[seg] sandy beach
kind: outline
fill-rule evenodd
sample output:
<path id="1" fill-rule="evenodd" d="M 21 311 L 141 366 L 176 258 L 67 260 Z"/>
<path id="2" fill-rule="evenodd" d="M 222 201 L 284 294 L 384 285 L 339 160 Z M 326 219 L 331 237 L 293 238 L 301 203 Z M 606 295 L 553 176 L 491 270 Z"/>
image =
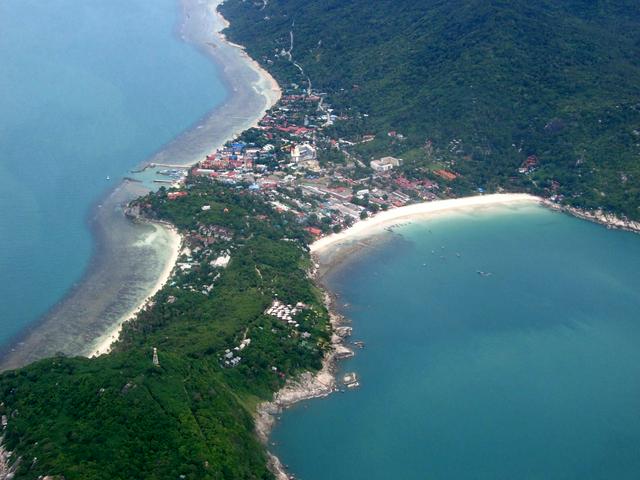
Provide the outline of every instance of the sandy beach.
<path id="1" fill-rule="evenodd" d="M 146 308 L 153 297 L 170 279 L 179 256 L 182 243 L 182 236 L 178 233 L 176 229 L 160 224 L 153 224 L 155 228 L 165 231 L 168 235 L 169 242 L 167 249 L 170 253 L 164 268 L 156 283 L 152 288 L 147 298 L 140 304 L 124 316 L 102 335 L 96 339 L 85 354 L 85 356 L 92 357 L 102 355 L 110 352 L 112 344 L 118 339 L 124 323 L 134 318 L 142 310 Z"/>
<path id="2" fill-rule="evenodd" d="M 248 56 L 243 47 L 228 41 L 222 32 L 229 23 L 217 10 L 222 0 L 179 0 L 182 10 L 182 18 L 176 34 L 180 41 L 190 44 L 217 65 L 220 74 L 219 78 L 227 89 L 227 96 L 223 102 L 197 121 L 188 129 L 145 161 L 140 167 L 153 163 L 190 166 L 202 160 L 208 155 L 242 132 L 256 125 L 268 109 L 272 107 L 281 97 L 281 90 L 274 78 L 255 61 Z"/>
<path id="3" fill-rule="evenodd" d="M 422 219 L 442 214 L 473 209 L 485 208 L 495 206 L 506 206 L 524 203 L 542 203 L 542 199 L 528 194 L 513 194 L 498 194 L 482 195 L 414 204 L 381 212 L 374 216 L 357 223 L 345 231 L 318 239 L 310 247 L 310 252 L 318 254 L 329 248 L 342 243 L 369 236 L 400 221 Z"/>
<path id="4" fill-rule="evenodd" d="M 116 345 L 125 324 L 152 306 L 154 298 L 174 277 L 185 239 L 176 228 L 166 223 L 147 220 L 132 221 L 125 215 L 126 205 L 141 192 L 134 189 L 151 188 L 139 180 L 123 181 L 105 201 L 97 205 L 91 221 L 106 247 L 97 249 L 93 256 L 101 261 L 74 287 L 75 291 L 65 297 L 41 325 L 26 334 L 17 353 L 13 348 L 3 368 L 14 368 L 53 354 L 80 355 L 91 358 L 107 355 L 115 348 L 114 356 L 120 355 Z M 323 279 L 328 270 L 342 265 L 349 256 L 359 251 L 366 253 L 367 247 L 390 238 L 395 227 L 440 217 L 487 212 L 510 207 L 514 210 L 527 205 L 540 205 L 570 213 L 579 217 L 617 228 L 640 231 L 640 224 L 626 221 L 598 212 L 592 214 L 569 208 L 561 208 L 539 197 L 522 193 L 500 193 L 418 203 L 379 212 L 338 233 L 318 238 L 308 248 L 315 265 L 308 274 L 323 292 L 332 328 L 330 345 L 323 347 L 324 356 L 320 371 L 308 371 L 287 380 L 283 388 L 273 394 L 271 401 L 259 404 L 254 417 L 256 435 L 265 446 L 270 469 L 278 480 L 291 480 L 287 467 L 268 449 L 270 434 L 282 411 L 302 401 L 327 396 L 338 390 L 346 391 L 338 375 L 338 361 L 356 354 L 347 341 L 346 324 L 351 321 L 339 314 L 338 294 L 331 294 Z M 260 118 L 282 98 L 282 91 L 274 77 L 249 55 L 244 47 L 228 40 L 223 32 L 230 24 L 216 9 L 226 0 L 177 0 L 183 9 L 174 35 L 204 54 L 218 67 L 220 78 L 227 88 L 227 98 L 159 150 L 146 152 L 145 167 L 152 164 L 191 167 L 244 131 L 259 125 Z M 8 469 L 10 454 L 1 446 L 4 442 L 0 436 L 0 479 L 13 475 Z M 113 258 L 119 258 L 119 271 L 108 277 L 104 271 Z M 125 237 L 121 232 L 133 226 L 147 229 L 146 233 L 136 233 L 137 245 L 133 233 Z M 135 256 L 146 259 L 146 268 L 129 260 Z M 86 305 L 98 305 L 101 310 L 89 311 Z M 50 337 L 51 331 L 58 331 L 62 339 Z M 145 273 L 147 278 L 133 278 L 141 272 Z M 130 283 L 120 282 L 128 274 Z M 121 223 L 108 223 L 113 217 Z M 131 285 L 143 285 L 137 291 Z M 75 308 L 75 317 L 67 314 Z M 74 317 L 86 323 L 74 322 Z M 119 302 L 119 309 L 111 308 Z"/>
<path id="5" fill-rule="evenodd" d="M 222 32 L 229 26 L 229 23 L 217 9 L 224 0 L 211 0 L 208 8 L 215 20 L 214 25 L 214 31 L 219 42 L 225 47 L 230 49 L 233 53 L 239 57 L 257 74 L 257 78 L 252 87 L 254 91 L 264 99 L 264 103 L 258 115 L 252 118 L 248 118 L 246 123 L 235 127 L 238 129 L 228 138 L 230 139 L 235 137 L 244 131 L 254 127 L 258 126 L 259 121 L 269 109 L 279 101 L 282 96 L 282 91 L 279 85 L 273 76 L 267 71 L 262 68 L 259 63 L 247 54 L 244 46 L 236 44 L 228 40 Z M 214 56 L 219 53 L 217 48 L 210 54 Z M 219 145 L 215 145 L 215 149 L 221 147 L 223 142 Z M 236 87 L 232 87 L 235 91 Z"/>
<path id="6" fill-rule="evenodd" d="M 217 11 L 218 6 L 223 3 L 223 0 L 212 0 L 209 8 L 217 19 L 216 28 L 216 32 L 221 41 L 231 47 L 240 51 L 240 54 L 252 68 L 260 77 L 260 81 L 255 87 L 260 94 L 264 96 L 270 109 L 281 97 L 282 93 L 281 88 L 273 76 L 267 71 L 262 68 L 257 61 L 250 57 L 246 52 L 244 46 L 229 41 L 222 32 L 225 29 L 229 26 L 229 22 Z M 253 123 L 246 128 L 250 128 L 258 124 L 259 118 Z"/>

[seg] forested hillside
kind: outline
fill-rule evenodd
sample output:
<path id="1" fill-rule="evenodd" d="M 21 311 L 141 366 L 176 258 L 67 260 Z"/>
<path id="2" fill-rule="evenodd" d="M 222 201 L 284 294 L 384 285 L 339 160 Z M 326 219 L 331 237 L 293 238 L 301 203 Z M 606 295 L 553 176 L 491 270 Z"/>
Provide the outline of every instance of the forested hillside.
<path id="1" fill-rule="evenodd" d="M 135 207 L 147 216 L 178 224 L 193 252 L 181 255 L 181 263 L 191 267 L 178 270 L 169 285 L 164 287 L 145 311 L 126 324 L 113 353 L 92 359 L 59 357 L 46 359 L 0 376 L 0 415 L 2 419 L 2 447 L 11 452 L 10 463 L 17 479 L 93 480 L 136 479 L 273 479 L 267 468 L 264 448 L 255 436 L 252 416 L 259 401 L 270 400 L 273 392 L 283 386 L 286 379 L 300 372 L 319 368 L 330 334 L 327 314 L 320 295 L 307 276 L 309 261 L 305 245 L 306 233 L 285 215 L 279 214 L 254 194 L 232 192 L 209 181 L 192 180 L 186 196 L 171 201 L 164 189 L 139 200 Z M 295 316 L 295 327 L 265 312 L 276 298 L 285 303 L 305 302 Z M 214 261 L 221 256 L 229 261 L 226 268 Z M 153 347 L 157 348 L 158 365 L 153 360 Z"/>
<path id="2" fill-rule="evenodd" d="M 326 92 L 337 113 L 349 119 L 335 123 L 336 134 L 353 139 L 367 133 L 376 134 L 376 140 L 355 150 L 365 159 L 388 153 L 405 157 L 407 173 L 419 176 L 434 163 L 444 163 L 462 175 L 455 186 L 462 193 L 480 187 L 487 189 L 526 190 L 548 196 L 558 194 L 568 203 L 586 208 L 602 207 L 636 219 L 640 218 L 640 3 L 630 0 L 508 0 L 323 0 L 281 0 L 259 1 L 226 0 L 221 12 L 232 22 L 227 34 L 270 70 L 283 85 L 295 81 L 306 87 L 305 76 L 309 76 L 314 88 Z M 528 173 L 517 172 L 528 157 L 533 159 Z M 394 130 L 406 137 L 401 142 L 386 133 Z"/>

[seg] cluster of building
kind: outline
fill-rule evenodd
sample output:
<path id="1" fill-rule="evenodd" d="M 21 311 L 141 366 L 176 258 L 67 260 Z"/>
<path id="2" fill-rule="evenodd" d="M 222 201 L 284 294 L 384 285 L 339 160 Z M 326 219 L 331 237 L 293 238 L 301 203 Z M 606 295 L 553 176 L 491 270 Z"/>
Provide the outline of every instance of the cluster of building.
<path id="1" fill-rule="evenodd" d="M 280 102 L 263 117 L 256 127 L 245 132 L 236 140 L 213 152 L 190 171 L 192 175 L 203 176 L 235 188 L 243 188 L 263 196 L 276 210 L 292 212 L 311 234 L 318 236 L 345 228 L 357 221 L 380 210 L 402 206 L 414 201 L 427 201 L 436 199 L 440 187 L 437 182 L 430 180 L 409 180 L 401 174 L 403 159 L 388 156 L 373 160 L 365 164 L 348 152 L 352 145 L 374 141 L 376 137 L 372 134 L 365 135 L 356 143 L 340 138 L 331 138 L 324 127 L 340 119 L 326 103 L 322 93 L 306 92 L 293 88 L 286 91 Z M 207 232 L 199 232 L 193 236 L 206 247 L 209 241 Z M 446 171 L 435 171 L 436 175 L 447 180 L 456 179 L 456 174 Z M 176 199 L 188 194 L 186 190 L 170 191 L 168 199 Z M 404 140 L 403 135 L 391 130 L 387 135 L 395 140 Z M 328 161 L 327 157 L 342 158 L 341 162 Z M 369 176 L 362 176 L 363 169 L 369 169 Z M 319 152 L 329 152 L 321 159 Z"/>
<path id="2" fill-rule="evenodd" d="M 274 147 L 270 145 L 260 148 L 248 146 L 246 143 L 238 141 L 227 145 L 206 157 L 191 173 L 198 175 L 206 176 L 230 183 L 235 183 L 238 181 L 245 181 L 247 174 L 253 174 L 254 171 L 267 170 L 256 165 L 258 160 L 271 158 L 274 156 L 270 152 Z"/>
<path id="3" fill-rule="evenodd" d="M 236 188 L 243 188 L 263 196 L 276 210 L 291 212 L 310 233 L 317 236 L 340 230 L 363 218 L 380 210 L 398 207 L 417 201 L 430 201 L 449 194 L 447 185 L 460 177 L 455 164 L 461 158 L 467 159 L 462 139 L 452 139 L 446 148 L 436 149 L 431 140 L 426 140 L 421 151 L 430 165 L 424 168 L 422 179 L 408 178 L 416 173 L 405 167 L 402 157 L 386 156 L 379 158 L 359 158 L 356 152 L 365 150 L 357 145 L 373 142 L 388 142 L 396 146 L 410 140 L 396 130 L 365 134 L 357 133 L 347 138 L 337 138 L 336 129 L 325 128 L 339 121 L 363 120 L 369 115 L 348 110 L 350 117 L 337 115 L 327 102 L 326 94 L 292 84 L 286 87 L 278 104 L 268 111 L 254 128 L 242 133 L 238 138 L 212 153 L 191 170 L 192 175 L 204 176 Z M 527 176 L 539 167 L 539 159 L 531 154 L 519 165 L 518 172 Z M 168 200 L 176 200 L 188 194 L 186 189 L 168 192 Z M 169 167 L 160 172 L 176 179 L 180 174 L 179 169 Z M 199 233 L 201 243 L 207 246 L 207 234 Z M 553 200 L 563 199 L 552 187 Z"/>
<path id="4" fill-rule="evenodd" d="M 307 308 L 306 304 L 299 302 L 294 306 L 282 302 L 276 299 L 272 303 L 270 307 L 265 312 L 266 315 L 273 316 L 298 329 L 299 325 L 294 318 L 298 313 Z"/>
<path id="5" fill-rule="evenodd" d="M 209 295 L 214 288 L 215 283 L 220 276 L 222 270 L 227 267 L 231 259 L 231 253 L 234 247 L 233 242 L 233 234 L 230 229 L 214 224 L 210 225 L 199 221 L 196 228 L 185 235 L 185 244 L 180 253 L 179 258 L 176 264 L 177 270 L 181 275 L 174 275 L 170 284 L 174 287 Z"/>
<path id="6" fill-rule="evenodd" d="M 210 225 L 199 221 L 197 230 L 189 233 L 188 238 L 191 244 L 205 247 L 213 244 L 217 242 L 231 242 L 233 238 L 233 234 L 230 229 L 214 224 Z"/>
<path id="7" fill-rule="evenodd" d="M 294 306 L 282 302 L 278 300 L 274 300 L 270 307 L 265 312 L 266 315 L 273 316 L 295 328 L 300 326 L 294 319 L 297 314 L 308 308 L 304 303 L 299 302 Z M 240 353 L 251 344 L 251 338 L 246 338 L 246 332 L 243 340 L 235 347 L 226 349 L 219 359 L 222 366 L 229 368 L 233 368 L 239 365 L 242 360 Z M 311 334 L 307 332 L 302 332 L 299 337 L 305 340 L 310 338 Z M 278 371 L 277 367 L 271 367 L 274 372 Z"/>
<path id="8" fill-rule="evenodd" d="M 531 173 L 536 170 L 539 164 L 539 161 L 536 155 L 529 155 L 522 163 L 517 171 L 522 174 L 527 174 Z"/>
<path id="9" fill-rule="evenodd" d="M 236 367 L 241 361 L 242 357 L 238 353 L 243 350 L 250 345 L 252 339 L 248 338 L 244 338 L 240 344 L 232 349 L 226 349 L 223 356 L 220 359 L 224 366 L 230 368 Z"/>

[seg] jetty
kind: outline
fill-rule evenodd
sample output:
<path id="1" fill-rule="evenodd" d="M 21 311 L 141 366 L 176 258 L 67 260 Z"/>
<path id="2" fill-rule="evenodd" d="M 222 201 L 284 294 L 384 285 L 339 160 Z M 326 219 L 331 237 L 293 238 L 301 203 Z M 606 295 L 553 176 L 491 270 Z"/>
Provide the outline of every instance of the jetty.
<path id="1" fill-rule="evenodd" d="M 344 375 L 343 380 L 343 382 L 347 388 L 357 388 L 359 385 L 357 374 L 355 372 L 351 372 Z"/>

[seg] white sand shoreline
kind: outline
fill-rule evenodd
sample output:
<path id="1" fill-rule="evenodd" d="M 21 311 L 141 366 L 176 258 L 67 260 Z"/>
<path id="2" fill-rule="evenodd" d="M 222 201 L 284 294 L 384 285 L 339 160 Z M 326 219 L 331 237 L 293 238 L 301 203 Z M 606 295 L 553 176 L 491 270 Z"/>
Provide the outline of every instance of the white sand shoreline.
<path id="1" fill-rule="evenodd" d="M 260 77 L 263 82 L 267 84 L 269 88 L 264 88 L 264 85 L 253 85 L 258 89 L 260 94 L 266 99 L 268 106 L 265 111 L 272 107 L 275 103 L 280 100 L 282 93 L 280 86 L 272 75 L 261 67 L 259 63 L 248 55 L 244 46 L 232 42 L 221 32 L 229 26 L 229 22 L 223 17 L 221 13 L 217 10 L 218 6 L 222 4 L 224 0 L 212 0 L 209 8 L 212 9 L 213 13 L 218 19 L 221 26 L 216 32 L 221 41 L 227 44 L 227 45 L 240 51 L 240 55 L 249 63 L 252 68 Z M 258 125 L 259 117 L 256 121 L 251 123 L 246 129 L 251 128 Z"/>
<path id="2" fill-rule="evenodd" d="M 92 357 L 99 356 L 110 352 L 112 346 L 118 339 L 124 323 L 135 318 L 138 313 L 146 308 L 151 300 L 157 292 L 161 290 L 171 277 L 178 259 L 182 244 L 182 237 L 175 228 L 163 224 L 153 223 L 155 228 L 162 229 L 168 234 L 170 241 L 170 255 L 161 274 L 145 299 L 138 305 L 123 316 L 109 329 L 94 342 L 89 352 L 85 356 Z"/>
<path id="3" fill-rule="evenodd" d="M 322 237 L 309 246 L 311 253 L 320 253 L 326 249 L 341 243 L 372 235 L 402 219 L 421 219 L 436 215 L 457 212 L 465 210 L 497 206 L 506 206 L 527 203 L 543 204 L 543 199 L 527 194 L 510 194 L 498 194 L 482 195 L 414 204 L 381 212 L 367 219 L 358 222 L 343 232 Z"/>
<path id="4" fill-rule="evenodd" d="M 153 155 L 139 167 L 143 169 L 152 164 L 190 167 L 203 160 L 206 155 L 223 146 L 225 142 L 238 136 L 241 132 L 258 125 L 259 121 L 264 115 L 282 96 L 282 91 L 274 78 L 247 54 L 244 47 L 229 41 L 222 32 L 230 23 L 216 10 L 225 0 L 177 0 L 182 6 L 182 23 L 177 35 L 180 40 L 195 47 L 217 66 L 220 73 L 219 79 L 227 86 L 227 98 Z"/>
<path id="5" fill-rule="evenodd" d="M 267 71 L 261 67 L 259 63 L 248 55 L 244 46 L 232 42 L 221 32 L 229 26 L 228 20 L 217 9 L 225 0 L 210 0 L 208 4 L 208 8 L 216 20 L 215 25 L 215 34 L 218 40 L 225 45 L 236 51 L 242 59 L 258 76 L 259 80 L 253 83 L 252 87 L 254 91 L 264 98 L 265 104 L 260 114 L 239 127 L 238 131 L 233 133 L 228 140 L 234 138 L 244 131 L 254 127 L 258 126 L 260 120 L 269 109 L 279 101 L 282 96 L 282 91 L 279 85 L 273 76 Z M 218 145 L 214 145 L 213 149 L 220 148 L 223 144 Z"/>

